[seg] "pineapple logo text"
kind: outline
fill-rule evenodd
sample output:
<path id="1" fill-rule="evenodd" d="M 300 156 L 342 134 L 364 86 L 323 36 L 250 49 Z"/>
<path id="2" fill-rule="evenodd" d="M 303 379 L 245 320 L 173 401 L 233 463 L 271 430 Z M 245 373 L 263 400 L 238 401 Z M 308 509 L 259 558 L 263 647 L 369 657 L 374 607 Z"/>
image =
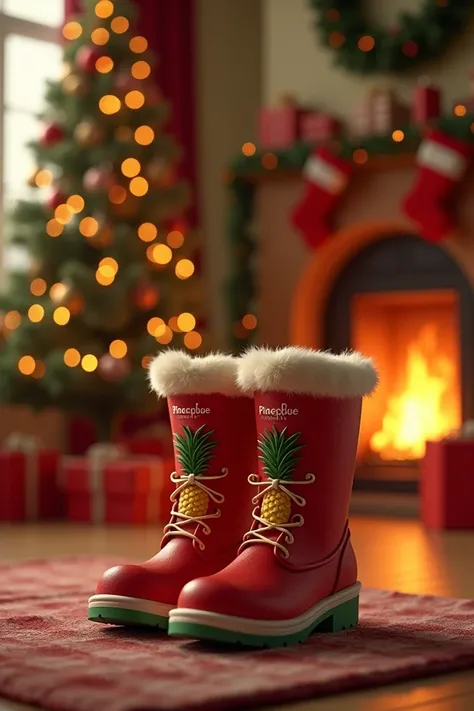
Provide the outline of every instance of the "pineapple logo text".
<path id="1" fill-rule="evenodd" d="M 197 402 L 194 406 L 190 407 L 180 407 L 173 405 L 172 408 L 172 414 L 177 416 L 180 418 L 184 418 L 195 419 L 201 416 L 205 415 L 209 415 L 211 411 L 209 407 L 200 407 Z"/>
<path id="2" fill-rule="evenodd" d="M 286 403 L 282 403 L 279 408 L 272 408 L 259 405 L 259 415 L 263 420 L 274 421 L 284 420 L 289 417 L 298 415 L 298 408 L 290 408 Z"/>

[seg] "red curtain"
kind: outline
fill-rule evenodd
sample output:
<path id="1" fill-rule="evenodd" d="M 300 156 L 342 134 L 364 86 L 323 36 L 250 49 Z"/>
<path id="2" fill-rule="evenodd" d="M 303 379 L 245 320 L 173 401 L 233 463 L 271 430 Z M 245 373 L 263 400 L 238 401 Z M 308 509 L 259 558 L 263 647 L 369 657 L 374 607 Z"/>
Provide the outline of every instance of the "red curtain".
<path id="1" fill-rule="evenodd" d="M 137 13 L 137 32 L 147 38 L 150 50 L 157 56 L 156 82 L 169 105 L 171 113 L 169 131 L 173 134 L 183 150 L 183 158 L 180 168 L 181 175 L 190 185 L 194 199 L 188 216 L 191 226 L 196 225 L 198 217 L 196 194 L 196 123 L 195 100 L 195 63 L 196 59 L 194 35 L 195 15 L 195 0 L 133 0 Z M 70 450 L 74 453 L 81 453 L 93 442 L 94 434 L 89 424 L 74 419 L 70 427 Z M 124 421 L 124 428 L 130 432 L 148 423 L 150 418 L 132 416 Z M 72 15 L 81 11 L 81 0 L 65 0 L 65 15 L 67 19 Z"/>

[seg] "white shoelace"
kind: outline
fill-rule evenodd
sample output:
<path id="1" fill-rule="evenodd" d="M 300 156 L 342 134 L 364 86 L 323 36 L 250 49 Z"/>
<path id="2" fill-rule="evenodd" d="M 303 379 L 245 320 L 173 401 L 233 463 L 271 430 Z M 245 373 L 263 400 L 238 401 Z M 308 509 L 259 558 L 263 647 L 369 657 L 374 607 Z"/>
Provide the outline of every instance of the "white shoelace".
<path id="1" fill-rule="evenodd" d="M 188 486 L 194 485 L 205 491 L 211 500 L 217 504 L 222 504 L 225 499 L 224 495 L 216 491 L 202 482 L 221 479 L 227 476 L 228 472 L 228 468 L 222 468 L 220 474 L 212 476 L 204 475 L 197 477 L 193 473 L 178 475 L 176 471 L 171 473 L 171 481 L 178 485 L 169 498 L 173 504 L 171 512 L 171 518 L 178 519 L 167 524 L 164 528 L 164 535 L 163 540 L 169 536 L 182 536 L 190 538 L 198 544 L 200 550 L 205 550 L 205 543 L 193 532 L 185 529 L 184 526 L 191 523 L 202 527 L 202 531 L 204 535 L 210 535 L 211 529 L 206 520 L 219 518 L 222 514 L 219 508 L 214 514 L 207 514 L 197 517 L 189 516 L 178 511 L 176 507 L 180 493 Z"/>
<path id="2" fill-rule="evenodd" d="M 274 547 L 275 551 L 280 550 L 285 558 L 289 558 L 289 553 L 288 549 L 284 544 L 264 534 L 277 531 L 285 536 L 284 540 L 287 545 L 291 545 L 294 541 L 294 537 L 291 529 L 301 527 L 304 523 L 304 517 L 300 514 L 295 514 L 288 523 L 282 524 L 274 524 L 270 522 L 258 515 L 260 501 L 266 494 L 272 490 L 279 490 L 283 492 L 296 504 L 301 507 L 306 506 L 306 499 L 296 494 L 287 487 L 292 486 L 312 484 L 316 479 L 315 475 L 311 473 L 306 473 L 304 480 L 292 481 L 287 481 L 283 483 L 279 480 L 262 480 L 255 474 L 250 474 L 247 481 L 254 486 L 263 486 L 267 484 L 257 495 L 253 497 L 252 503 L 257 505 L 252 514 L 254 520 L 258 527 L 253 528 L 244 535 L 241 549 L 252 543 L 262 543 L 270 545 Z"/>

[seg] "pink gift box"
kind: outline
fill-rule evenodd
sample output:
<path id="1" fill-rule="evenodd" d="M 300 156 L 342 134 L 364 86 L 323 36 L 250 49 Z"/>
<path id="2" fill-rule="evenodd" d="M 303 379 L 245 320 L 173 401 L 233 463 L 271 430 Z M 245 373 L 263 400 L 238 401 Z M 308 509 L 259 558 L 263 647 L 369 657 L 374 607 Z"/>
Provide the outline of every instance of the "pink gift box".
<path id="1" fill-rule="evenodd" d="M 302 141 L 315 142 L 321 142 L 339 136 L 342 130 L 342 126 L 340 122 L 332 116 L 323 112 L 309 112 L 301 116 L 301 129 L 300 133 Z"/>
<path id="2" fill-rule="evenodd" d="M 290 146 L 300 139 L 300 121 L 305 112 L 301 107 L 291 104 L 280 106 L 266 107 L 260 108 L 259 125 L 259 142 L 261 147 L 274 149 L 285 148 Z"/>

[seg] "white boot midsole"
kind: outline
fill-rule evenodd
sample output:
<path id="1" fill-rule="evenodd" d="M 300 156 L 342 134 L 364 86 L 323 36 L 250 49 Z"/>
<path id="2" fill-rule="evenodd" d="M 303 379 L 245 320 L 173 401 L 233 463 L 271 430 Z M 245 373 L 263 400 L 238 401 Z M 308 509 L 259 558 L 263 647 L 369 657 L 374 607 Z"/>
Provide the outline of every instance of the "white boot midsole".
<path id="1" fill-rule="evenodd" d="M 99 607 L 107 607 L 140 612 L 168 618 L 170 612 L 173 608 L 173 605 L 156 602 L 144 599 L 117 595 L 103 594 L 97 594 L 89 597 L 89 609 Z"/>
<path id="2" fill-rule="evenodd" d="M 362 585 L 358 582 L 351 586 L 322 600 L 298 617 L 284 620 L 259 620 L 233 616 L 188 608 L 178 608 L 172 609 L 169 615 L 170 624 L 177 623 L 200 625 L 237 633 L 261 636 L 282 636 L 294 634 L 303 631 L 324 614 L 345 603 L 357 597 Z"/>

